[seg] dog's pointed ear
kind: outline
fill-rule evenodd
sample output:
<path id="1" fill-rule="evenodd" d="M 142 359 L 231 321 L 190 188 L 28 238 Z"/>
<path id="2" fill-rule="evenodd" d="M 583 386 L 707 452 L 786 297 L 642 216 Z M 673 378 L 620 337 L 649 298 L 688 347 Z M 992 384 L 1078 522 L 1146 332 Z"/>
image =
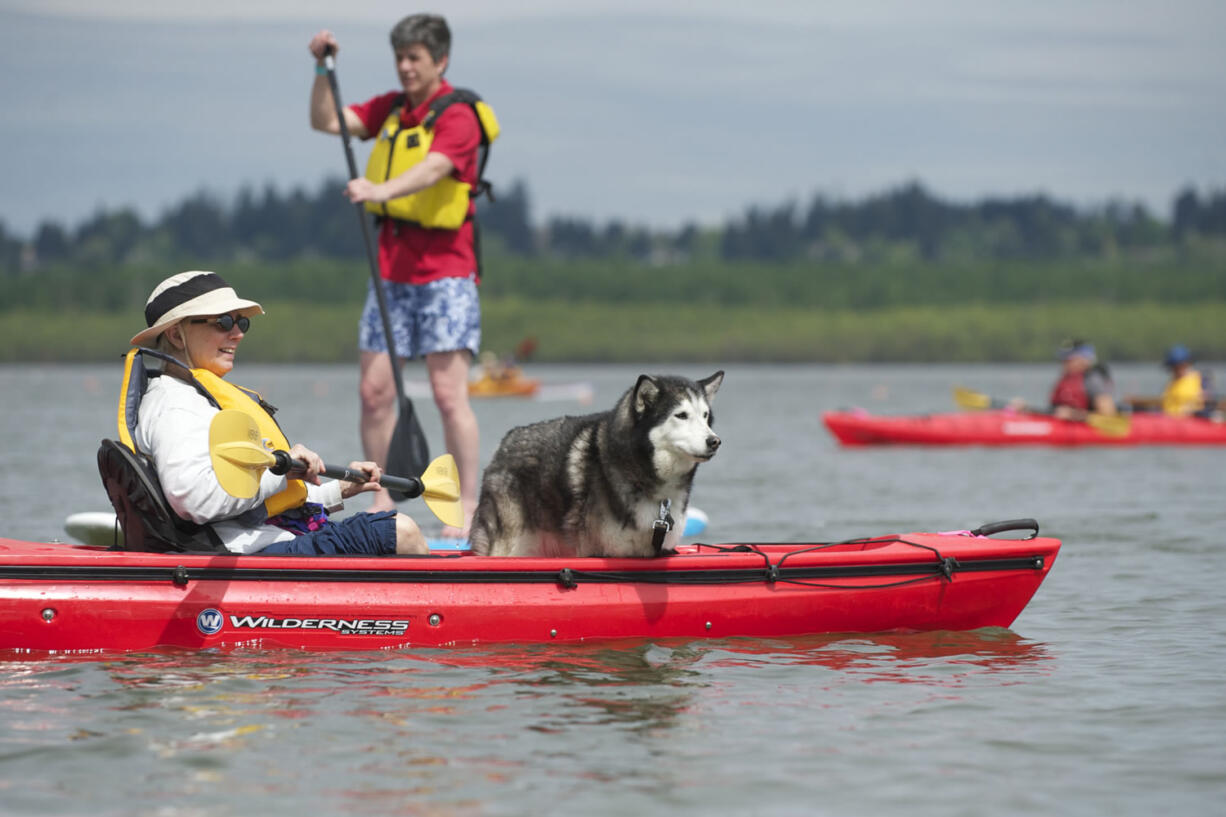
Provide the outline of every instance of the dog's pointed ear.
<path id="1" fill-rule="evenodd" d="M 709 377 L 698 381 L 699 384 L 703 389 L 709 402 L 718 390 L 724 377 L 724 373 L 721 369 Z"/>
<path id="2" fill-rule="evenodd" d="M 633 402 L 634 413 L 636 418 L 642 417 L 648 408 L 658 398 L 660 390 L 658 382 L 652 377 L 648 375 L 640 375 L 634 389 Z"/>

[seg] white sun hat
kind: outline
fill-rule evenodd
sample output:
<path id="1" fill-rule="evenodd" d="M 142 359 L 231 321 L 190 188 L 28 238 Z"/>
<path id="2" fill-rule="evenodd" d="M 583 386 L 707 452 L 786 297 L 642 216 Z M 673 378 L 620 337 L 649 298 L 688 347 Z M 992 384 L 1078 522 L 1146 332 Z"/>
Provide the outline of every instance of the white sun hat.
<path id="1" fill-rule="evenodd" d="M 148 328 L 133 336 L 130 342 L 132 346 L 152 346 L 163 331 L 186 318 L 218 315 L 237 311 L 248 316 L 265 313 L 259 303 L 239 298 L 234 290 L 218 274 L 208 271 L 187 271 L 171 276 L 157 285 L 146 302 L 145 317 Z"/>

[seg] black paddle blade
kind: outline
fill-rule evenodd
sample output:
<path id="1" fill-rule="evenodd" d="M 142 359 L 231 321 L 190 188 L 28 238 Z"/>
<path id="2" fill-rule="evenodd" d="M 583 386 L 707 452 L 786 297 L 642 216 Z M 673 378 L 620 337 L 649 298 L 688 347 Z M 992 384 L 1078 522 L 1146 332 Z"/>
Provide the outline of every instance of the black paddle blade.
<path id="1" fill-rule="evenodd" d="M 418 476 L 425 472 L 430 462 L 428 444 L 415 412 L 412 402 L 406 397 L 400 401 L 399 418 L 393 434 L 388 453 L 386 472 L 393 474 L 404 474 Z M 411 498 L 408 494 L 392 490 L 389 492 L 394 500 L 399 502 Z"/>

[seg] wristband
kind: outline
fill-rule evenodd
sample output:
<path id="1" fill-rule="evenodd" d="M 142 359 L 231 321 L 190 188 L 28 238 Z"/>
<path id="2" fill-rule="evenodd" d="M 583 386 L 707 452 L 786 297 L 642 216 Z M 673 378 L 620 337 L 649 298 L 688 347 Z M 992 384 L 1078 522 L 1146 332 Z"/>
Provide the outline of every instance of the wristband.
<path id="1" fill-rule="evenodd" d="M 325 65 L 317 64 L 315 67 L 315 74 L 318 76 L 327 76 L 327 69 Z"/>

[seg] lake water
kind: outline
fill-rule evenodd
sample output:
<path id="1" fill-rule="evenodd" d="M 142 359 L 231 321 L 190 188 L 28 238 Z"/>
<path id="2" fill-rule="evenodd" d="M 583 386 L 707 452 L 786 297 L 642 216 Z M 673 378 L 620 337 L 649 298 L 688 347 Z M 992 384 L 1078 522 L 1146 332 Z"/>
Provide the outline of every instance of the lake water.
<path id="1" fill-rule="evenodd" d="M 1065 546 L 1046 582 L 1010 631 L 536 646 L 321 655 L 292 652 L 165 653 L 0 662 L 0 814 L 9 815 L 775 815 L 1205 815 L 1226 813 L 1226 599 L 1218 574 L 1226 575 L 1226 448 L 1018 449 L 839 449 L 819 421 L 821 410 L 857 406 L 884 412 L 950 410 L 952 385 L 1042 402 L 1055 366 L 950 366 L 731 366 L 715 404 L 721 453 L 698 473 L 693 503 L 711 516 L 704 540 L 835 540 L 863 534 L 966 528 L 993 520 L 1032 516 Z M 93 462 L 99 438 L 113 436 L 120 363 L 114 366 L 0 367 L 0 523 L 3 536 L 26 539 L 63 539 L 62 519 L 73 511 L 109 509 Z M 241 367 L 242 380 L 282 407 L 286 432 L 336 462 L 357 456 L 356 367 L 262 367 Z M 608 408 L 642 368 L 541 366 L 531 372 L 551 383 L 591 382 L 595 402 L 478 401 L 484 462 L 506 429 L 526 421 Z M 1154 394 L 1164 378 L 1157 365 L 1117 367 L 1122 391 Z M 436 413 L 426 400 L 417 403 L 433 447 L 441 450 Z M 706 376 L 712 367 L 652 365 L 644 370 Z"/>

